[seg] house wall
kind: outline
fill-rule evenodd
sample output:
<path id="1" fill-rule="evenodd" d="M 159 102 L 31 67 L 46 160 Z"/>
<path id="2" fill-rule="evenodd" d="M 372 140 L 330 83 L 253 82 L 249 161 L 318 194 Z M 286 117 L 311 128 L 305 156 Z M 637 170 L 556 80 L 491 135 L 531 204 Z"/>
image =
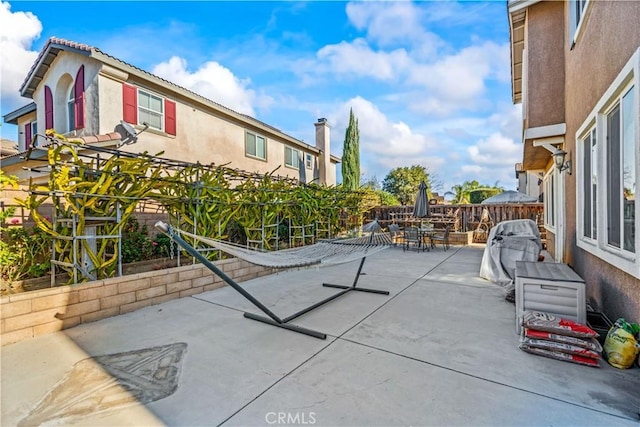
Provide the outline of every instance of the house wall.
<path id="1" fill-rule="evenodd" d="M 562 123 L 565 119 L 564 96 L 564 25 L 563 2 L 548 1 L 536 3 L 527 10 L 527 31 L 525 51 L 527 67 L 526 88 L 525 109 L 526 113 L 525 128 L 532 128 Z"/>
<path id="2" fill-rule="evenodd" d="M 541 186 L 539 182 L 544 175 L 544 171 L 526 170 L 528 171 L 519 172 L 517 179 L 517 190 L 522 193 L 535 197 L 539 197 L 541 193 Z"/>
<path id="3" fill-rule="evenodd" d="M 590 2 L 588 14 L 573 49 L 567 42 L 565 48 L 566 70 L 566 117 L 567 131 L 564 149 L 575 162 L 576 156 L 576 133 L 596 104 L 635 51 L 640 47 L 640 2 L 597 2 Z M 587 297 L 598 304 L 611 318 L 624 317 L 634 321 L 640 321 L 640 281 L 576 246 L 576 173 L 566 176 L 566 201 L 567 233 L 565 246 L 566 260 L 587 282 Z M 564 12 L 568 14 L 569 10 L 567 5 Z M 563 35 L 568 40 L 568 32 Z"/>
<path id="4" fill-rule="evenodd" d="M 35 111 L 22 116 L 18 120 L 18 150 L 23 152 L 26 148 L 26 140 L 25 125 L 29 124 L 35 120 L 37 120 L 37 116 Z M 40 123 L 38 123 L 38 127 L 40 127 Z M 33 135 L 32 138 L 36 138 Z M 44 125 L 44 122 L 41 124 Z"/>
<path id="5" fill-rule="evenodd" d="M 49 86 L 52 92 L 54 103 L 54 129 L 66 136 L 72 137 L 92 135 L 98 133 L 98 115 L 90 114 L 91 108 L 96 106 L 98 101 L 98 87 L 96 78 L 101 66 L 99 62 L 91 58 L 67 52 L 61 51 L 51 65 L 43 83 L 38 86 L 34 92 L 33 99 L 37 106 L 37 117 L 39 132 L 43 134 L 45 130 L 45 85 Z M 78 69 L 84 64 L 85 96 L 85 128 L 68 132 L 67 115 L 67 87 L 59 83 L 63 78 L 71 82 L 75 80 Z"/>
<path id="6" fill-rule="evenodd" d="M 147 151 L 151 154 L 156 154 L 164 150 L 163 157 L 190 162 L 225 164 L 232 168 L 261 173 L 271 172 L 279 167 L 276 174 L 282 176 L 288 176 L 307 182 L 312 181 L 317 174 L 317 160 L 314 152 L 314 169 L 306 169 L 303 163 L 299 170 L 285 166 L 285 146 L 288 145 L 299 150 L 301 164 L 305 153 L 301 148 L 288 143 L 276 135 L 246 124 L 230 116 L 225 115 L 192 100 L 167 93 L 165 89 L 149 82 L 130 78 L 124 73 L 117 74 L 110 68 L 98 75 L 100 120 L 99 133 L 112 132 L 123 117 L 123 93 L 122 84 L 126 78 L 128 84 L 139 87 L 176 102 L 176 136 L 170 135 L 158 130 L 150 129 L 141 134 L 135 144 L 124 146 L 124 150 L 135 152 Z M 267 139 L 267 151 L 266 160 L 252 158 L 245 155 L 245 133 L 248 130 Z M 335 178 L 335 166 L 333 166 L 333 175 Z"/>
<path id="7" fill-rule="evenodd" d="M 176 135 L 170 135 L 160 131 L 150 129 L 141 134 L 136 144 L 124 146 L 124 150 L 136 153 L 146 151 L 152 154 L 163 152 L 162 156 L 182 161 L 221 164 L 226 164 L 230 167 L 263 174 L 277 170 L 276 175 L 292 177 L 307 183 L 320 178 L 320 165 L 316 147 L 292 141 L 267 125 L 247 124 L 241 116 L 211 107 L 209 102 L 195 100 L 152 80 L 120 70 L 116 64 L 109 64 L 87 56 L 61 50 L 48 69 L 45 80 L 34 90 L 33 99 L 38 107 L 37 112 L 19 118 L 18 122 L 23 129 L 26 122 L 37 119 L 40 134 L 45 132 L 45 85 L 51 88 L 54 100 L 54 129 L 67 137 L 77 137 L 114 132 L 123 118 L 123 83 L 143 88 L 154 94 L 176 102 Z M 85 125 L 83 129 L 68 131 L 67 105 L 69 89 L 76 77 L 78 70 L 84 64 L 85 96 Z M 266 161 L 245 156 L 245 134 L 247 130 L 266 138 L 267 150 Z M 285 148 L 288 144 L 299 151 L 299 169 L 285 166 Z M 328 160 L 326 183 L 333 186 L 336 182 L 336 165 Z M 313 156 L 312 167 L 306 168 L 304 160 L 306 152 Z M 19 141 L 23 150 L 25 143 L 23 133 Z"/>

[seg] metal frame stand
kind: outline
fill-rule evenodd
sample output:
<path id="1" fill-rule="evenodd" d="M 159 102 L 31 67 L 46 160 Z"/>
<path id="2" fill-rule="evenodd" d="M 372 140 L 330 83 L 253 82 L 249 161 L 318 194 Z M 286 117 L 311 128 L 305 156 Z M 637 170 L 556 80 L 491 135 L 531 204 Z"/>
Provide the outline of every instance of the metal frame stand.
<path id="1" fill-rule="evenodd" d="M 323 283 L 323 287 L 328 287 L 342 289 L 341 291 L 300 311 L 285 318 L 281 318 L 275 314 L 268 308 L 211 262 L 207 259 L 177 234 L 173 230 L 170 225 L 160 221 L 155 224 L 156 228 L 168 235 L 178 244 L 183 247 L 186 251 L 217 275 L 230 286 L 238 292 L 269 317 L 257 315 L 253 313 L 245 312 L 243 317 L 258 321 L 295 332 L 321 339 L 326 339 L 327 334 L 287 323 L 335 299 L 352 291 L 389 295 L 389 291 L 366 288 L 357 288 L 357 283 L 363 267 L 366 257 L 362 258 L 353 283 L 351 286 L 339 285 Z M 370 238 L 371 243 L 373 240 L 373 231 Z"/>

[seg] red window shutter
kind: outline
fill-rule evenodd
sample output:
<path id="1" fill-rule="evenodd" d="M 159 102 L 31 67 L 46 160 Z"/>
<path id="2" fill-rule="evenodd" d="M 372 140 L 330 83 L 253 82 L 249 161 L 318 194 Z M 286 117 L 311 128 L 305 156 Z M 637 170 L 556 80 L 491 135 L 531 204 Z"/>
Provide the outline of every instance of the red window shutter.
<path id="1" fill-rule="evenodd" d="M 176 103 L 172 101 L 165 99 L 165 132 L 171 135 L 176 135 Z"/>
<path id="2" fill-rule="evenodd" d="M 133 124 L 137 124 L 137 90 L 135 87 L 123 84 L 123 119 L 127 122 Z"/>
<path id="3" fill-rule="evenodd" d="M 79 69 L 77 73 L 76 78 L 74 85 L 75 98 L 74 100 L 75 122 L 75 128 L 80 129 L 84 128 L 84 64 Z"/>
<path id="4" fill-rule="evenodd" d="M 32 141 L 32 129 L 31 122 L 30 122 L 25 125 L 25 149 L 29 149 L 31 147 Z"/>
<path id="5" fill-rule="evenodd" d="M 45 130 L 53 129 L 54 125 L 54 113 L 53 98 L 51 90 L 48 86 L 45 86 Z"/>

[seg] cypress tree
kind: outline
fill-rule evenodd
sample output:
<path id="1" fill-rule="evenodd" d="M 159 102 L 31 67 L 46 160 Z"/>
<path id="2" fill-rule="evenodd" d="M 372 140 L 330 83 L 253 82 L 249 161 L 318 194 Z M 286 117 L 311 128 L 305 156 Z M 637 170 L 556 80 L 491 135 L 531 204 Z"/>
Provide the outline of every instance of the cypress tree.
<path id="1" fill-rule="evenodd" d="M 350 190 L 356 190 L 359 188 L 360 174 L 359 147 L 359 136 L 358 121 L 354 116 L 352 109 L 350 109 L 350 115 L 349 124 L 346 130 L 343 148 L 342 167 L 342 172 L 343 186 Z"/>

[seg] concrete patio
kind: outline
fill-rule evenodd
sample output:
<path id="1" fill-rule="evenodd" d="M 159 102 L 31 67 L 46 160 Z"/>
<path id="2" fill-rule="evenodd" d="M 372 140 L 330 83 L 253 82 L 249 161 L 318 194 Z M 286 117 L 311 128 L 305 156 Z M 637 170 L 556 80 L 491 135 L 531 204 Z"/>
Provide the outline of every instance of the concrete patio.
<path id="1" fill-rule="evenodd" d="M 329 334 L 324 341 L 243 318 L 243 311 L 259 311 L 230 287 L 176 300 L 1 348 L 1 425 L 168 425 L 185 426 L 218 425 L 232 426 L 265 425 L 377 426 L 416 425 L 523 425 L 638 426 L 640 403 L 640 369 L 618 370 L 601 361 L 600 370 L 530 355 L 519 350 L 515 332 L 514 305 L 504 300 L 501 288 L 477 276 L 484 247 L 470 246 L 427 252 L 403 252 L 401 248 L 392 248 L 367 258 L 359 284 L 391 291 L 389 296 L 353 292 L 291 322 Z M 357 262 L 338 266 L 291 271 L 249 281 L 242 284 L 276 313 L 284 317 L 337 291 L 319 286 L 323 282 L 350 285 L 357 269 Z M 108 360 L 129 382 L 119 386 L 94 360 Z M 154 377 L 153 368 L 166 374 Z"/>

